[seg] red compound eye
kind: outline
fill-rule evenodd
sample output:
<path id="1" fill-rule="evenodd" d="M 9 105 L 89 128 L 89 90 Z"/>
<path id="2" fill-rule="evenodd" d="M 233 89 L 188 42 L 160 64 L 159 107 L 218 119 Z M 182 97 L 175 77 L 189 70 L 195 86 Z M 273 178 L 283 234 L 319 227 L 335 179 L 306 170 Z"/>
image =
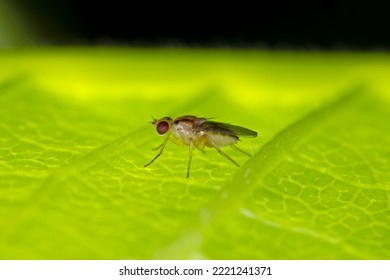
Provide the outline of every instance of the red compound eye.
<path id="1" fill-rule="evenodd" d="M 168 122 L 164 121 L 163 121 L 159 123 L 158 124 L 156 128 L 158 134 L 162 135 L 166 133 L 169 129 L 169 125 Z"/>

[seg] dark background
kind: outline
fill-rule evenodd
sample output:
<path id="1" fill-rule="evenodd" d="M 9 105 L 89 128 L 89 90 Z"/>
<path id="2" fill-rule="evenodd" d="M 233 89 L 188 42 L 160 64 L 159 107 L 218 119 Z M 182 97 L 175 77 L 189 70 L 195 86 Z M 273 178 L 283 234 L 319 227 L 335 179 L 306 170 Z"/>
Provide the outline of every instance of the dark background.
<path id="1" fill-rule="evenodd" d="M 155 45 L 177 45 L 210 47 L 219 46 L 277 48 L 326 49 L 388 49 L 390 45 L 390 5 L 377 1 L 344 0 L 340 1 L 262 1 L 223 3 L 218 6 L 214 4 L 198 2 L 182 2 L 182 4 L 169 5 L 165 3 L 123 1 L 113 0 L 105 2 L 96 1 L 56 0 L 41 0 L 21 1 L 15 0 L 23 15 L 45 40 L 49 44 L 85 44 L 89 45 L 104 44 Z"/>

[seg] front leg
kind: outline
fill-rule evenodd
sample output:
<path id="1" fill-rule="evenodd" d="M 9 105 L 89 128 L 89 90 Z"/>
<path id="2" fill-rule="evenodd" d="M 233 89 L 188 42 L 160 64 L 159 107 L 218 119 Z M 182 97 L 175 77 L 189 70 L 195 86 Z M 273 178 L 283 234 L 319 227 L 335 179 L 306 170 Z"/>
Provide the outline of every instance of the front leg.
<path id="1" fill-rule="evenodd" d="M 165 138 L 164 142 L 158 147 L 161 147 L 159 152 L 150 162 L 143 166 L 145 167 L 149 166 L 152 163 L 162 154 L 167 142 L 168 142 L 169 136 L 169 135 Z"/>

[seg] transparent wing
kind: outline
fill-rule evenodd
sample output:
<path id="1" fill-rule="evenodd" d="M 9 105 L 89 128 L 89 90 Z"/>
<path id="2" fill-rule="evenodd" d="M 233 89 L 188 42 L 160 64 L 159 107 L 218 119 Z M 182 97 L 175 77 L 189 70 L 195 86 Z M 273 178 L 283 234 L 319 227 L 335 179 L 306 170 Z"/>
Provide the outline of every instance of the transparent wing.
<path id="1" fill-rule="evenodd" d="M 201 124 L 199 128 L 204 131 L 209 132 L 216 132 L 223 133 L 234 136 L 251 137 L 257 137 L 257 132 L 254 131 L 243 127 L 229 124 L 225 123 L 210 121 L 206 121 Z"/>

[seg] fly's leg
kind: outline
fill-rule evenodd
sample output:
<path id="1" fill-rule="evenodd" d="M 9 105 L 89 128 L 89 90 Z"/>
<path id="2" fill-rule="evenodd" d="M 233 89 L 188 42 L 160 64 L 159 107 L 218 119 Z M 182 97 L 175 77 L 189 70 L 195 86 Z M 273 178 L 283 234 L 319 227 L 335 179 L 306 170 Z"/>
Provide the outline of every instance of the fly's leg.
<path id="1" fill-rule="evenodd" d="M 211 138 L 206 135 L 205 134 L 206 138 L 211 145 L 213 147 L 224 157 L 231 161 L 232 163 L 238 167 L 239 167 L 239 164 L 235 162 L 232 158 L 221 150 L 211 139 Z"/>
<path id="2" fill-rule="evenodd" d="M 252 156 L 252 155 L 245 151 L 241 149 L 234 145 L 231 146 L 231 147 L 236 150 L 250 157 Z"/>
<path id="3" fill-rule="evenodd" d="M 165 143 L 163 143 L 158 146 L 154 148 L 152 148 L 152 152 L 153 151 L 160 149 L 163 145 Z"/>
<path id="4" fill-rule="evenodd" d="M 192 141 L 190 141 L 189 150 L 189 159 L 188 163 L 187 172 L 186 178 L 189 178 L 190 171 L 190 167 L 192 159 L 192 155 L 193 145 Z"/>
<path id="5" fill-rule="evenodd" d="M 152 163 L 162 154 L 167 142 L 169 138 L 169 136 L 167 136 L 164 141 L 159 147 L 160 147 L 160 151 L 159 152 L 150 162 L 143 166 L 145 167 L 149 166 Z"/>

